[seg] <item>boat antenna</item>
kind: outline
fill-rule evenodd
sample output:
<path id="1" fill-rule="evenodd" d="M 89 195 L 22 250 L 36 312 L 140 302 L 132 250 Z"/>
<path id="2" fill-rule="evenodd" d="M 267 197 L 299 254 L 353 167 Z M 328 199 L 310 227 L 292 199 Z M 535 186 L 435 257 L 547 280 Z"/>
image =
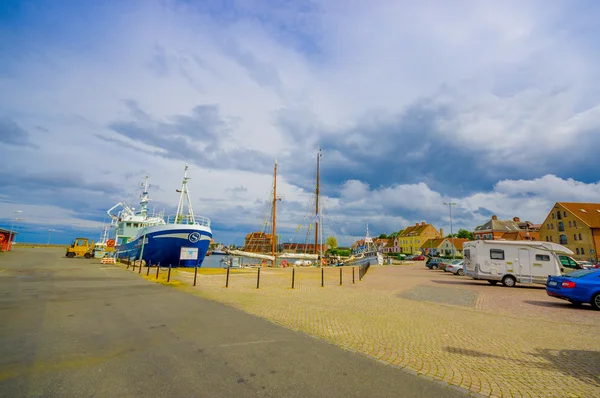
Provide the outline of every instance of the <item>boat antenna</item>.
<path id="1" fill-rule="evenodd" d="M 140 196 L 141 199 L 140 204 L 141 208 L 140 209 L 140 213 L 145 219 L 147 215 L 147 205 L 149 201 L 148 192 L 149 186 L 150 188 L 149 180 L 149 176 L 145 175 L 145 180 L 141 185 L 144 189 L 142 194 Z"/>
<path id="2" fill-rule="evenodd" d="M 320 178 L 320 165 L 321 149 L 322 148 L 318 147 L 317 154 L 317 164 L 316 187 L 316 197 L 315 204 L 316 202 L 315 215 L 315 244 L 314 253 L 319 254 L 318 246 L 319 230 L 319 210 Z"/>
<path id="3" fill-rule="evenodd" d="M 276 246 L 276 216 L 277 198 L 277 194 L 276 190 L 277 186 L 277 160 L 275 160 L 274 167 L 273 193 L 273 198 L 272 221 L 272 255 L 275 256 Z M 273 267 L 275 264 L 275 258 L 273 261 Z"/>

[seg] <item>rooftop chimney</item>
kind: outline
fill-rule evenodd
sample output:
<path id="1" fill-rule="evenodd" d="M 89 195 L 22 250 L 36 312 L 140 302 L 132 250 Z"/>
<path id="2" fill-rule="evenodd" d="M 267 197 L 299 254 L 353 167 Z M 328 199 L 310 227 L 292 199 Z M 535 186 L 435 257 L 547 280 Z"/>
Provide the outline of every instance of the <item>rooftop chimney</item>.
<path id="1" fill-rule="evenodd" d="M 421 222 L 421 226 L 425 226 L 426 224 L 426 222 Z"/>
<path id="2" fill-rule="evenodd" d="M 515 222 L 520 222 L 520 218 L 518 217 L 514 217 L 513 220 Z"/>
<path id="3" fill-rule="evenodd" d="M 496 215 L 492 215 L 492 220 L 497 220 L 498 219 Z"/>
<path id="4" fill-rule="evenodd" d="M 418 227 L 419 225 L 418 221 L 417 223 L 416 221 L 415 226 Z"/>

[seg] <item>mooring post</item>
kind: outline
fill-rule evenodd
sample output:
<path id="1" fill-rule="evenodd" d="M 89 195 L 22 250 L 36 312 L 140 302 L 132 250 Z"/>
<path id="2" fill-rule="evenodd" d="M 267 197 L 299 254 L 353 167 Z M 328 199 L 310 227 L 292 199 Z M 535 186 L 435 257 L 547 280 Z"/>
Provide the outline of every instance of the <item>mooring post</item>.
<path id="1" fill-rule="evenodd" d="M 230 268 L 228 265 L 226 275 L 226 283 L 225 287 L 227 288 L 229 283 L 229 278 Z"/>
<path id="2" fill-rule="evenodd" d="M 324 269 L 325 268 L 321 267 L 321 287 L 324 287 Z"/>
<path id="3" fill-rule="evenodd" d="M 127 269 L 129 269 L 130 265 L 130 258 L 128 258 L 127 263 Z"/>
<path id="4" fill-rule="evenodd" d="M 151 261 L 149 261 L 149 263 L 147 265 L 147 276 L 149 276 L 150 269 L 151 265 Z"/>
<path id="5" fill-rule="evenodd" d="M 167 283 L 168 282 L 170 282 L 171 268 L 171 264 L 169 264 L 168 273 Z"/>
<path id="6" fill-rule="evenodd" d="M 140 262 L 139 269 L 138 273 L 141 274 L 142 265 L 143 259 L 140 259 Z"/>
<path id="7" fill-rule="evenodd" d="M 159 276 L 160 265 L 160 261 L 157 265 L 156 278 L 157 280 Z"/>
<path id="8" fill-rule="evenodd" d="M 260 273 L 261 269 L 259 266 L 257 276 L 257 287 L 255 288 L 259 289 L 260 281 Z"/>
<path id="9" fill-rule="evenodd" d="M 292 271 L 292 283 L 291 288 L 294 289 L 295 279 L 295 268 L 293 268 Z"/>
<path id="10" fill-rule="evenodd" d="M 355 267 L 352 267 L 352 283 L 355 284 Z"/>
<path id="11" fill-rule="evenodd" d="M 342 269 L 340 266 L 340 286 L 342 285 Z"/>
<path id="12" fill-rule="evenodd" d="M 194 279 L 193 286 L 196 286 L 197 274 L 197 265 L 196 263 L 194 275 Z"/>

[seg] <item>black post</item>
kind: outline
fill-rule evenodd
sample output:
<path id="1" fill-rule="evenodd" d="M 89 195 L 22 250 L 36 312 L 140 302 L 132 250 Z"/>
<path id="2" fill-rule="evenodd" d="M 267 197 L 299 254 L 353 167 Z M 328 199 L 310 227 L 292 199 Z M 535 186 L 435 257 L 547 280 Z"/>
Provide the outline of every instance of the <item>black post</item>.
<path id="1" fill-rule="evenodd" d="M 293 268 L 292 271 L 292 284 L 291 288 L 294 289 L 295 281 L 295 268 Z"/>
<path id="2" fill-rule="evenodd" d="M 150 268 L 151 264 L 151 260 L 148 265 L 147 263 L 147 276 L 149 276 Z"/>
<path id="3" fill-rule="evenodd" d="M 342 285 L 342 269 L 340 266 L 340 286 Z"/>
<path id="4" fill-rule="evenodd" d="M 257 289 L 259 289 L 260 281 L 260 273 L 261 269 L 259 266 L 257 276 Z"/>
<path id="5" fill-rule="evenodd" d="M 355 281 L 355 267 L 352 267 L 352 282 L 354 285 Z"/>
<path id="6" fill-rule="evenodd" d="M 142 264 L 143 259 L 140 259 L 140 262 L 139 269 L 138 273 L 141 274 Z"/>
<path id="7" fill-rule="evenodd" d="M 359 268 L 359 281 L 363 280 L 362 279 L 363 272 L 362 269 L 363 269 L 362 267 L 364 266 L 360 265 Z"/>
<path id="8" fill-rule="evenodd" d="M 135 272 L 136 265 L 135 260 L 134 258 L 132 269 L 133 272 Z"/>
<path id="9" fill-rule="evenodd" d="M 321 267 L 321 287 L 324 287 L 324 269 L 325 268 Z"/>
<path id="10" fill-rule="evenodd" d="M 156 278 L 157 280 L 159 276 L 160 265 L 160 261 L 157 265 Z"/>
<path id="11" fill-rule="evenodd" d="M 194 281 L 193 286 L 196 286 L 197 274 L 197 264 L 196 262 L 194 277 Z"/>
<path id="12" fill-rule="evenodd" d="M 170 282 L 171 268 L 171 264 L 169 264 L 168 273 L 167 283 L 168 282 Z"/>
<path id="13" fill-rule="evenodd" d="M 226 275 L 226 283 L 225 287 L 228 287 L 229 281 L 229 274 L 230 268 L 228 265 Z"/>
<path id="14" fill-rule="evenodd" d="M 129 269 L 130 265 L 130 258 L 128 258 L 127 263 L 127 269 Z"/>

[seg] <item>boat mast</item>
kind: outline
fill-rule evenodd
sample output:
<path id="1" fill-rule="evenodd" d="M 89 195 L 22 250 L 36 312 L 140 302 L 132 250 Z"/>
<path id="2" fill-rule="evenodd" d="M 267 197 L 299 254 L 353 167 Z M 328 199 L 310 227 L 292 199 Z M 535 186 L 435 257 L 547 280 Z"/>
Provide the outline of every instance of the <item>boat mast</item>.
<path id="1" fill-rule="evenodd" d="M 187 221 L 188 224 L 194 224 L 195 220 L 191 201 L 187 187 L 187 182 L 190 178 L 187 175 L 188 166 L 186 163 L 184 172 L 184 176 L 181 190 L 175 190 L 180 193 L 180 196 L 176 216 L 175 223 L 180 223 L 183 219 L 184 201 L 187 201 L 188 210 Z"/>
<path id="2" fill-rule="evenodd" d="M 276 209 L 277 197 L 276 193 L 277 177 L 277 159 L 274 165 L 274 172 L 273 193 L 273 197 L 272 220 L 272 255 L 275 256 L 276 242 Z M 275 260 L 273 260 L 273 265 L 275 265 Z"/>
<path id="3" fill-rule="evenodd" d="M 141 214 L 144 218 L 144 220 L 145 220 L 147 216 L 147 205 L 149 201 L 148 194 L 149 185 L 148 180 L 149 180 L 149 176 L 145 176 L 145 181 L 141 185 L 144 189 L 144 190 L 140 197 L 141 198 L 140 207 L 141 207 L 140 212 L 140 216 Z"/>
<path id="4" fill-rule="evenodd" d="M 317 155 L 317 166 L 316 189 L 316 197 L 315 204 L 316 202 L 315 217 L 315 245 L 314 254 L 319 254 L 318 246 L 319 230 L 319 196 L 320 190 L 319 186 L 320 182 L 320 164 L 321 150 L 322 149 L 318 148 Z"/>

